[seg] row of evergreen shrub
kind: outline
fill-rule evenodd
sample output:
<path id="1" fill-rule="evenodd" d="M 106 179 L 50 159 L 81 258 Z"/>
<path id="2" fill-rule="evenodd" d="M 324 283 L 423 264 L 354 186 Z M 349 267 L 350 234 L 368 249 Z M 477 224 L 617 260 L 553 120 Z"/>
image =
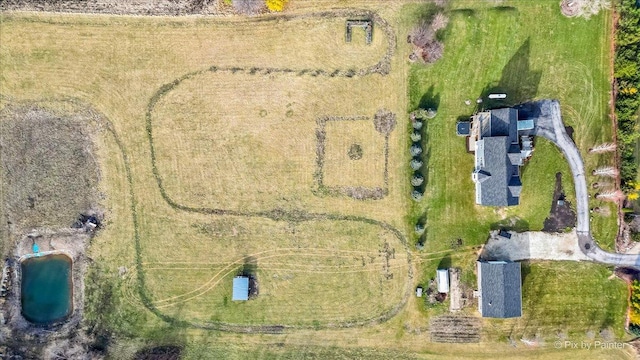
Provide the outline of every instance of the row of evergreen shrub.
<path id="1" fill-rule="evenodd" d="M 621 182 L 623 189 L 628 190 L 636 178 L 638 169 L 634 154 L 634 150 L 637 142 L 640 137 L 640 132 L 638 122 L 638 112 L 640 105 L 640 8 L 636 0 L 621 0 L 619 4 L 619 21 L 617 27 L 615 41 L 616 48 L 614 68 L 614 73 L 616 90 L 615 111 L 618 123 L 618 139 L 621 162 L 620 166 Z"/>

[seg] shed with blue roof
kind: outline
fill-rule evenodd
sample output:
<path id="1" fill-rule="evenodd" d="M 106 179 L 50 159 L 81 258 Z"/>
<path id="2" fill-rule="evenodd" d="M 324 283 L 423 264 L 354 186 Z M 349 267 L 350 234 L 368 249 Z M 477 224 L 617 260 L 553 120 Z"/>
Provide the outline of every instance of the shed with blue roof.
<path id="1" fill-rule="evenodd" d="M 238 276 L 233 279 L 232 301 L 245 301 L 249 299 L 249 278 L 244 276 Z"/>

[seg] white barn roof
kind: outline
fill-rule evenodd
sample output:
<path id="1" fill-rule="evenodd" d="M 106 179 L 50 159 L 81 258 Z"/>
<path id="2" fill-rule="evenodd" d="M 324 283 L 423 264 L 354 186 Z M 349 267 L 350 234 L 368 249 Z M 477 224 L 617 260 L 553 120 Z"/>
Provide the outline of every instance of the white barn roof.
<path id="1" fill-rule="evenodd" d="M 437 272 L 437 278 L 438 292 L 441 293 L 448 293 L 449 291 L 449 273 L 448 269 L 438 269 Z"/>

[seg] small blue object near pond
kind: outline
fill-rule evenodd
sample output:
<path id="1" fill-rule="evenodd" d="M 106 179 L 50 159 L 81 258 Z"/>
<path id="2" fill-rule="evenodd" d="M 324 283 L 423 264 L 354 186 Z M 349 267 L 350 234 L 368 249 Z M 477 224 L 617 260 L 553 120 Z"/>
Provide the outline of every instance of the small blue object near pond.
<path id="1" fill-rule="evenodd" d="M 39 248 L 37 244 L 35 242 L 33 245 L 33 253 L 38 254 L 39 252 Z"/>
<path id="2" fill-rule="evenodd" d="M 29 321 L 36 324 L 48 324 L 62 320 L 70 314 L 72 310 L 72 261 L 67 255 L 47 255 L 25 259 L 21 264 L 22 277 L 21 282 L 21 295 L 22 315 Z"/>

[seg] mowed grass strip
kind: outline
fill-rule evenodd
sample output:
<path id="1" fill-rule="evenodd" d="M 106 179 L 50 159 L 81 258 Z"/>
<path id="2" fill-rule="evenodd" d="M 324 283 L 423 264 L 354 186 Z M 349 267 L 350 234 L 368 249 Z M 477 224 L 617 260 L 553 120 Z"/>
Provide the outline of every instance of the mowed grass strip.
<path id="1" fill-rule="evenodd" d="M 393 308 L 396 293 L 402 292 L 403 288 L 387 287 L 384 283 L 377 287 L 364 286 L 364 284 L 379 283 L 380 267 L 359 270 L 315 271 L 262 267 L 259 263 L 260 267 L 256 275 L 261 282 L 260 293 L 256 298 L 245 302 L 231 302 L 231 286 L 233 274 L 228 274 L 218 280 L 221 282 L 201 296 L 194 297 L 184 302 L 176 301 L 166 305 L 158 304 L 163 313 L 196 323 L 214 321 L 219 321 L 236 324 L 276 324 L 287 325 L 322 326 L 374 319 Z M 150 278 L 159 275 L 154 271 L 148 271 Z M 388 297 L 389 303 L 380 300 L 384 297 Z"/>
<path id="2" fill-rule="evenodd" d="M 299 16 L 263 18 L 259 20 L 243 18 L 211 18 L 177 17 L 172 19 L 116 17 L 95 14 L 89 18 L 75 15 L 32 13 L 4 13 L 2 17 L 3 35 L 3 48 L 25 51 L 6 53 L 8 62 L 36 60 L 29 65 L 36 66 L 45 63 L 52 65 L 73 61 L 71 54 L 79 57 L 100 55 L 105 56 L 95 65 L 108 64 L 117 67 L 137 66 L 144 70 L 146 66 L 155 63 L 154 50 L 163 55 L 161 68 L 172 64 L 180 65 L 188 56 L 188 62 L 206 66 L 215 65 L 225 67 L 263 67 L 298 70 L 311 69 L 359 69 L 374 65 L 384 56 L 388 45 L 384 32 L 374 26 L 373 42 L 367 46 L 359 37 L 351 43 L 345 43 L 345 16 L 335 12 L 317 16 L 312 13 Z M 22 44 L 9 40 L 24 24 L 33 29 L 31 36 L 26 35 Z M 73 47 L 76 42 L 84 43 L 88 47 Z M 136 54 L 147 54 L 152 56 L 137 58 Z M 58 35 L 69 34 L 64 42 Z M 132 51 L 123 57 L 121 51 Z M 173 49 L 167 49 L 166 44 L 173 44 Z"/>

